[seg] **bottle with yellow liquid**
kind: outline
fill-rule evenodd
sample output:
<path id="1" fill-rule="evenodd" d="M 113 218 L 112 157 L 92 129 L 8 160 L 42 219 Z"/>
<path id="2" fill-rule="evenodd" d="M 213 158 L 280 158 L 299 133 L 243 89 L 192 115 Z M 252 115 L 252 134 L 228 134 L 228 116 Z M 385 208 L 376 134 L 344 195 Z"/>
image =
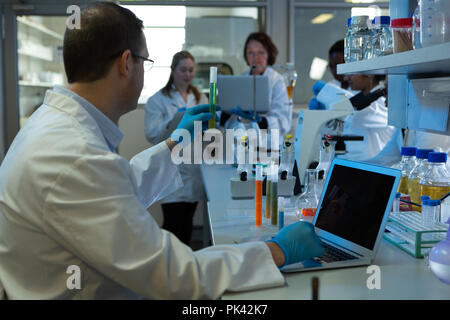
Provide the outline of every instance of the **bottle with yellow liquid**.
<path id="1" fill-rule="evenodd" d="M 432 149 L 417 149 L 416 155 L 417 165 L 413 168 L 408 177 L 408 193 L 410 197 L 412 202 L 420 204 L 420 191 L 419 182 L 425 175 L 429 167 L 428 158 L 428 153 L 435 151 Z M 417 206 L 413 205 L 412 207 L 414 211 L 421 212 L 421 208 Z"/>
<path id="2" fill-rule="evenodd" d="M 431 152 L 428 156 L 429 168 L 424 176 L 419 183 L 421 195 L 422 196 L 428 195 L 432 200 L 440 199 L 450 191 L 450 174 L 446 167 L 447 155 L 446 153 L 438 152 Z"/>
<path id="3" fill-rule="evenodd" d="M 293 103 L 292 97 L 294 88 L 296 83 L 297 77 L 298 76 L 295 69 L 294 63 L 290 62 L 286 62 L 286 70 L 284 74 L 284 77 L 287 91 L 290 104 L 291 103 Z"/>
<path id="4" fill-rule="evenodd" d="M 408 194 L 409 190 L 408 189 L 408 177 L 411 171 L 416 165 L 416 154 L 417 148 L 413 147 L 402 147 L 401 152 L 402 159 L 398 164 L 393 167 L 402 171 L 401 179 L 397 191 L 403 194 Z"/>

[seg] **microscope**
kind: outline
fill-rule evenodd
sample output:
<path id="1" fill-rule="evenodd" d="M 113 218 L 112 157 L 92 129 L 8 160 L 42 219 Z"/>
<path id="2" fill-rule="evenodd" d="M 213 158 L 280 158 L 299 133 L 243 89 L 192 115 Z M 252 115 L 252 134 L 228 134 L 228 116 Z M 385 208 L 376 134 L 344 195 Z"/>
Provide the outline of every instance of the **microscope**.
<path id="1" fill-rule="evenodd" d="M 299 177 L 304 177 L 306 171 L 314 161 L 319 158 L 319 145 L 328 147 L 327 151 L 330 151 L 330 145 L 333 149 L 333 155 L 342 155 L 346 153 L 345 141 L 363 141 L 363 136 L 342 135 L 345 118 L 352 113 L 363 109 L 370 105 L 371 103 L 387 93 L 385 88 L 380 89 L 366 95 L 362 93 L 353 96 L 350 92 L 330 83 L 324 84 L 317 89 L 318 93 L 316 99 L 326 107 L 326 110 L 304 110 L 300 112 L 297 125 L 295 140 L 296 160 L 299 172 Z M 324 134 L 321 130 L 324 127 L 330 130 Z M 301 185 L 305 182 L 301 180 Z"/>

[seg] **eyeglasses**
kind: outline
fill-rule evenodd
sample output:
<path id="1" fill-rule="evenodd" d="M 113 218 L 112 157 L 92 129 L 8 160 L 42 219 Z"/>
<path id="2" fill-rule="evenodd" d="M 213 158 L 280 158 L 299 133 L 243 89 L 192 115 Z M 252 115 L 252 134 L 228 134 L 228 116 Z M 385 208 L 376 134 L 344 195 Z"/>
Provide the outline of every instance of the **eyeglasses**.
<path id="1" fill-rule="evenodd" d="M 146 58 L 142 56 L 131 53 L 132 56 L 136 58 L 142 59 L 144 61 L 143 65 L 145 73 L 146 72 L 150 71 L 152 69 L 154 62 L 153 60 Z"/>

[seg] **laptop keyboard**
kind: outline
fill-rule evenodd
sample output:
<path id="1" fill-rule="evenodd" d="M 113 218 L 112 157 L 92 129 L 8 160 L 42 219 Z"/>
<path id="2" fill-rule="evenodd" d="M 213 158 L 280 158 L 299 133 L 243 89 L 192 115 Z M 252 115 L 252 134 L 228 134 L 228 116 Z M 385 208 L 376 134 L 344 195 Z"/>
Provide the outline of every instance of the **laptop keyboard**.
<path id="1" fill-rule="evenodd" d="M 319 260 L 325 262 L 332 262 L 350 260 L 358 259 L 357 257 L 347 253 L 343 251 L 324 242 L 322 242 L 322 244 L 325 250 L 325 252 L 323 256 L 316 258 Z"/>

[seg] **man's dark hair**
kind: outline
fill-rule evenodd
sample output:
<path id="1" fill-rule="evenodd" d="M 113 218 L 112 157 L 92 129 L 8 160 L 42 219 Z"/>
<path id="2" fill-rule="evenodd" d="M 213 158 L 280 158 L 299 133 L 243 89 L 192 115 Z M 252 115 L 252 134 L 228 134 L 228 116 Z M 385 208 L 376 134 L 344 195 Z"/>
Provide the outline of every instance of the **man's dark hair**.
<path id="1" fill-rule="evenodd" d="M 261 43 L 268 53 L 268 59 L 267 64 L 270 66 L 274 65 L 275 62 L 278 54 L 278 50 L 277 48 L 271 39 L 266 33 L 260 32 L 257 32 L 250 34 L 247 39 L 244 46 L 244 58 L 247 62 L 248 63 L 246 55 L 247 46 L 251 40 L 255 40 Z"/>
<path id="2" fill-rule="evenodd" d="M 344 40 L 342 39 L 343 40 L 339 40 L 333 44 L 329 50 L 329 55 L 331 55 L 333 53 L 340 53 L 344 54 Z"/>
<path id="3" fill-rule="evenodd" d="M 90 82 L 103 78 L 109 70 L 115 58 L 119 57 L 125 50 L 129 49 L 137 55 L 142 46 L 141 35 L 143 26 L 143 22 L 134 15 L 131 11 L 113 3 L 107 2 L 97 2 L 87 7 L 81 12 L 80 29 L 70 29 L 66 28 L 64 36 L 63 47 L 63 57 L 65 70 L 69 83 L 78 82 Z"/>

